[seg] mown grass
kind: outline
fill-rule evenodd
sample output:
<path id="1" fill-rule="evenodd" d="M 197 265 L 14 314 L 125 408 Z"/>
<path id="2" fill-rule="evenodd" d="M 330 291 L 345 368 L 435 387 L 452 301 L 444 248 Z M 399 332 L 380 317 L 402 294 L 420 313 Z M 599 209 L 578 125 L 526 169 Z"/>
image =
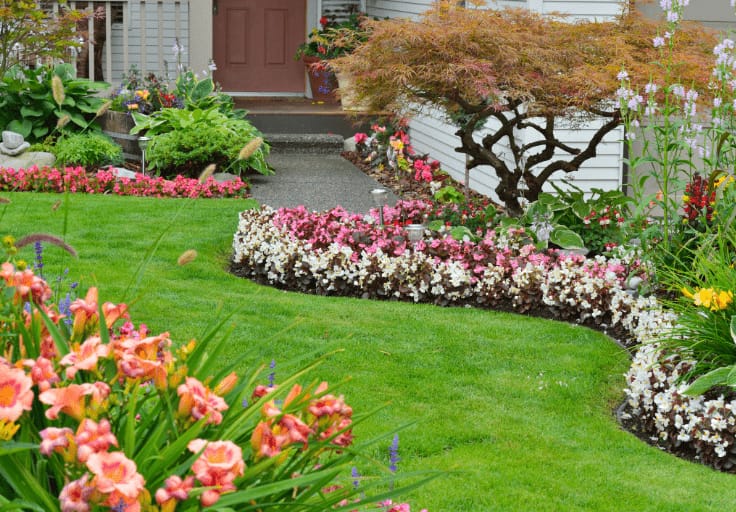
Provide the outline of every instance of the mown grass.
<path id="1" fill-rule="evenodd" d="M 234 314 L 228 324 L 233 330 L 222 366 L 248 357 L 233 369 L 242 371 L 275 359 L 277 380 L 317 355 L 343 349 L 328 358 L 313 376 L 337 384 L 357 413 L 386 406 L 355 430 L 359 441 L 410 423 L 400 434 L 400 472 L 436 468 L 448 474 L 407 496 L 416 508 L 426 507 L 431 511 L 662 511 L 728 510 L 736 500 L 734 477 L 677 459 L 643 443 L 619 428 L 611 412 L 621 400 L 628 355 L 600 333 L 561 323 L 473 309 L 445 309 L 426 305 L 308 296 L 259 286 L 225 272 L 238 212 L 250 204 L 242 200 L 166 200 L 77 195 L 7 194 L 12 202 L 2 213 L 2 232 L 18 237 L 38 230 L 62 236 L 79 252 L 74 261 L 52 246 L 45 251 L 46 276 L 54 276 L 68 266 L 72 278 L 81 280 L 83 286 L 98 285 L 103 300 L 130 302 L 133 320 L 146 323 L 154 332 L 169 330 L 176 343 L 198 336 L 221 308 Z M 197 259 L 185 266 L 175 264 L 179 255 L 189 248 L 199 252 Z M 388 442 L 372 455 L 386 459 Z M 142 261 L 146 262 L 138 283 L 136 273 Z M 30 261 L 34 259 L 30 247 L 22 253 Z M 159 246 L 147 261 L 152 246 Z"/>

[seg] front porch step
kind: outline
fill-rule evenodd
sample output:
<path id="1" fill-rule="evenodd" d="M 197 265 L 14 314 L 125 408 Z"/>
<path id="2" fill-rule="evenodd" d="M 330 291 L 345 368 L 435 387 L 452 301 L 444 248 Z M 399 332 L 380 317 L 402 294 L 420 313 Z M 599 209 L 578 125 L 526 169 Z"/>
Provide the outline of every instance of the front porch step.
<path id="1" fill-rule="evenodd" d="M 344 136 L 337 134 L 313 133 L 266 133 L 264 136 L 266 140 L 271 146 L 271 153 L 283 154 L 296 153 L 321 154 L 331 154 L 338 155 L 343 151 L 344 145 Z"/>
<path id="2" fill-rule="evenodd" d="M 370 124 L 380 116 L 367 113 L 353 113 L 342 110 L 339 104 L 315 102 L 305 98 L 243 98 L 235 97 L 235 108 L 242 108 L 248 111 L 247 119 L 264 134 L 336 134 L 346 138 L 352 137 L 358 131 L 366 132 L 370 130 Z"/>

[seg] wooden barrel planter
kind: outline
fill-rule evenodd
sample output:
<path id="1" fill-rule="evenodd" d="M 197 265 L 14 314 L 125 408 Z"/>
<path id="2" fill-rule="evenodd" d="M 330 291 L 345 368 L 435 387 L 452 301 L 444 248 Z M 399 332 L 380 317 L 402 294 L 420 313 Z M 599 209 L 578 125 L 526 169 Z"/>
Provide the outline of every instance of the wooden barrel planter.
<path id="1" fill-rule="evenodd" d="M 128 113 L 113 111 L 107 111 L 97 120 L 104 133 L 112 138 L 115 143 L 122 147 L 123 155 L 126 160 L 141 161 L 141 151 L 138 144 L 139 135 L 132 135 L 128 132 L 136 125 Z"/>

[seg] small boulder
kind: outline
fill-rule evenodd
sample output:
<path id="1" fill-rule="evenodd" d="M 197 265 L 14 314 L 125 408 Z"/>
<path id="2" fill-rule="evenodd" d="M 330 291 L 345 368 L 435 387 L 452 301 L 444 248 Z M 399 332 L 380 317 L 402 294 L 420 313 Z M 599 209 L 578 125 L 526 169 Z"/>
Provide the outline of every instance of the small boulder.
<path id="1" fill-rule="evenodd" d="M 230 173 L 216 173 L 211 176 L 219 183 L 223 183 L 235 180 L 238 176 L 235 175 Z"/>
<path id="2" fill-rule="evenodd" d="M 2 142 L 0 142 L 0 153 L 11 156 L 17 156 L 21 154 L 29 148 L 30 144 L 24 140 L 23 134 L 7 130 L 2 132 Z"/>
<path id="3" fill-rule="evenodd" d="M 118 178 L 122 178 L 135 179 L 137 173 L 133 171 L 124 168 L 114 167 L 110 166 L 109 170 L 112 174 Z"/>
<path id="4" fill-rule="evenodd" d="M 49 167 L 53 167 L 57 157 L 51 153 L 45 152 L 25 152 L 16 156 L 0 154 L 0 168 L 27 169 L 36 165 L 38 168 Z"/>

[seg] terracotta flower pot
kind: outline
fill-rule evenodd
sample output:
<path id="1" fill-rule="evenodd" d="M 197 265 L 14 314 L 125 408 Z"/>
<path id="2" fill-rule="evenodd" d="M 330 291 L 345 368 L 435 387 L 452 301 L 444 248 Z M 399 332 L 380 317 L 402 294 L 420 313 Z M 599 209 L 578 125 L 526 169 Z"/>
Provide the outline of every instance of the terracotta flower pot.
<path id="1" fill-rule="evenodd" d="M 334 103 L 338 101 L 334 91 L 337 89 L 337 81 L 334 73 L 320 64 L 321 60 L 317 57 L 309 56 L 304 56 L 303 60 L 307 68 L 312 96 L 315 101 L 320 101 Z"/>

